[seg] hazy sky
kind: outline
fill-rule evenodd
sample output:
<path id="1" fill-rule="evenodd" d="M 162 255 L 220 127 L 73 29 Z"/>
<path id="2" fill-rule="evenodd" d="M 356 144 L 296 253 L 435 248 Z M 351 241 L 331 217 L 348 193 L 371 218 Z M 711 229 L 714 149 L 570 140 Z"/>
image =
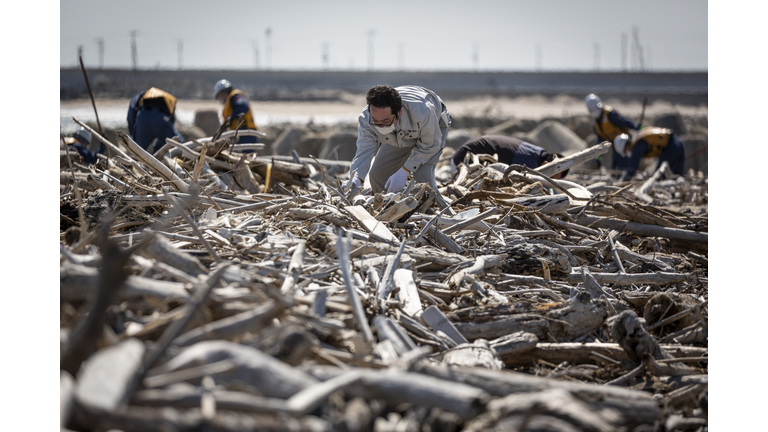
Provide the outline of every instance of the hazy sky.
<path id="1" fill-rule="evenodd" d="M 322 69 L 358 69 L 455 70 L 612 70 L 640 68 L 639 45 L 646 70 L 706 70 L 708 66 L 708 2 L 697 0 L 647 0 L 636 2 L 596 0 L 574 1 L 532 1 L 468 0 L 415 1 L 394 0 L 383 2 L 294 0 L 205 2 L 166 0 L 101 1 L 97 0 L 65 0 L 60 2 L 60 66 L 77 67 L 79 45 L 87 67 L 132 67 L 132 34 L 134 30 L 138 68 L 221 68 Z"/>

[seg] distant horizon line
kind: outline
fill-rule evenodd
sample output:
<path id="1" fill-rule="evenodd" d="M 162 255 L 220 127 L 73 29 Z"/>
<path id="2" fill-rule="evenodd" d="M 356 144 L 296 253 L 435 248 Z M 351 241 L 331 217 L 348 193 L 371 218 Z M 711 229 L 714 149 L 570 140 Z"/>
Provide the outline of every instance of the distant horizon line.
<path id="1" fill-rule="evenodd" d="M 90 67 L 86 65 L 87 71 L 97 71 L 150 72 L 220 72 L 224 71 L 239 72 L 257 72 L 261 73 L 276 72 L 319 72 L 323 73 L 334 72 L 361 73 L 569 73 L 600 74 L 604 73 L 611 74 L 623 73 L 630 74 L 648 74 L 671 73 L 681 74 L 689 73 L 693 74 L 708 73 L 708 69 L 662 69 L 640 70 L 605 69 L 596 70 L 582 69 L 488 69 L 475 70 L 455 69 L 377 69 L 370 70 L 366 69 L 297 68 L 273 69 L 233 68 L 171 68 L 159 67 L 149 68 L 115 67 Z M 60 66 L 60 70 L 80 70 L 78 65 L 72 66 Z"/>

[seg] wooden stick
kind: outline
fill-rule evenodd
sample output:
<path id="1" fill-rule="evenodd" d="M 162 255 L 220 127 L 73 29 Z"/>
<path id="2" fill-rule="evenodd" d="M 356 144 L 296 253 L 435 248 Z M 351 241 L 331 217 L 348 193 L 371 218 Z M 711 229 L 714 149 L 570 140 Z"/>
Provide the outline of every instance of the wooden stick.
<path id="1" fill-rule="evenodd" d="M 674 240 L 679 240 L 708 244 L 708 233 L 687 230 L 675 228 L 668 228 L 616 219 L 608 218 L 602 218 L 591 216 L 585 216 L 575 221 L 578 225 L 600 228 L 613 229 L 620 232 L 626 232 L 651 237 L 662 237 Z"/>
<path id="2" fill-rule="evenodd" d="M 294 287 L 302 271 L 302 267 L 304 259 L 306 241 L 302 241 L 297 244 L 289 264 L 288 269 L 289 274 L 283 282 L 281 288 L 281 292 L 286 295 L 293 296 Z"/>
<path id="3" fill-rule="evenodd" d="M 96 107 L 94 97 L 90 85 L 86 71 L 83 62 L 81 55 L 79 58 L 81 69 L 83 73 L 88 91 L 90 99 L 91 100 L 99 130 L 99 133 L 103 135 L 103 131 L 100 124 L 98 113 Z"/>
<path id="4" fill-rule="evenodd" d="M 163 192 L 165 197 L 170 201 L 178 214 L 183 217 L 190 226 L 195 233 L 200 239 L 206 248 L 218 264 L 221 264 L 222 262 L 221 258 L 219 257 L 199 230 L 197 226 L 183 208 L 182 206 L 176 198 L 169 194 L 165 188 L 163 188 Z"/>
<path id="5" fill-rule="evenodd" d="M 337 253 L 343 278 L 351 306 L 353 310 L 353 314 L 359 326 L 363 332 L 365 342 L 369 344 L 374 341 L 373 335 L 368 323 L 363 306 L 353 285 L 350 274 L 352 266 L 349 260 L 349 242 L 344 240 L 341 228 L 339 228 L 337 239 Z"/>
<path id="6" fill-rule="evenodd" d="M 139 160 L 151 168 L 172 185 L 177 190 L 184 193 L 188 192 L 189 186 L 181 180 L 174 172 L 137 144 L 124 131 L 117 130 L 118 141 L 127 148 Z"/>
<path id="7" fill-rule="evenodd" d="M 544 175 L 551 176 L 558 173 L 595 158 L 603 154 L 610 152 L 613 144 L 607 140 L 601 143 L 583 150 L 564 158 L 560 158 L 541 166 L 536 169 L 537 172 Z"/>

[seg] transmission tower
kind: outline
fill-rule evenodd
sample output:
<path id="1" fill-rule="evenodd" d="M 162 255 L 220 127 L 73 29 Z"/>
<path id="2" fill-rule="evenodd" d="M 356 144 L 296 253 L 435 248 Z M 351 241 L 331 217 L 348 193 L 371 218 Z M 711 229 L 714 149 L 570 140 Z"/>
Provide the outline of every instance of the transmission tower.
<path id="1" fill-rule="evenodd" d="M 600 66 L 600 44 L 595 42 L 594 47 L 594 69 L 599 72 Z"/>
<path id="2" fill-rule="evenodd" d="M 183 42 L 180 38 L 178 41 L 178 66 L 179 70 L 181 70 L 183 66 Z"/>
<path id="3" fill-rule="evenodd" d="M 535 64 L 536 70 L 541 71 L 542 67 L 542 48 L 540 43 L 537 43 L 535 47 Z"/>
<path id="4" fill-rule="evenodd" d="M 267 69 L 271 69 L 271 34 L 272 33 L 271 28 L 268 27 L 265 31 L 266 37 L 266 67 Z"/>
<path id="5" fill-rule="evenodd" d="M 368 30 L 368 41 L 369 39 L 368 48 L 368 71 L 372 71 L 374 67 L 374 44 L 375 30 Z"/>
<path id="6" fill-rule="evenodd" d="M 98 45 L 99 57 L 99 69 L 103 69 L 104 49 L 104 42 L 103 38 L 97 38 L 96 40 Z"/>
<path id="7" fill-rule="evenodd" d="M 632 30 L 633 34 L 633 52 L 637 60 L 637 64 L 639 64 L 639 69 L 644 72 L 645 69 L 645 63 L 644 59 L 643 48 L 640 43 L 639 36 L 639 31 L 637 26 L 633 26 Z"/>
<path id="8" fill-rule="evenodd" d="M 472 55 L 473 67 L 476 72 L 478 70 L 479 60 L 479 43 L 474 41 L 473 46 L 473 51 Z"/>
<path id="9" fill-rule="evenodd" d="M 252 40 L 251 43 L 253 51 L 254 61 L 254 66 L 256 70 L 260 69 L 260 56 L 258 42 L 257 40 Z"/>
<path id="10" fill-rule="evenodd" d="M 131 48 L 132 64 L 132 68 L 135 72 L 137 69 L 137 55 L 136 36 L 137 32 L 132 30 L 131 35 Z"/>
<path id="11" fill-rule="evenodd" d="M 329 63 L 329 46 L 328 42 L 324 42 L 322 45 L 322 61 L 323 69 L 328 69 Z"/>
<path id="12" fill-rule="evenodd" d="M 627 70 L 627 34 L 624 32 L 622 32 L 621 37 L 621 68 L 622 72 Z"/>

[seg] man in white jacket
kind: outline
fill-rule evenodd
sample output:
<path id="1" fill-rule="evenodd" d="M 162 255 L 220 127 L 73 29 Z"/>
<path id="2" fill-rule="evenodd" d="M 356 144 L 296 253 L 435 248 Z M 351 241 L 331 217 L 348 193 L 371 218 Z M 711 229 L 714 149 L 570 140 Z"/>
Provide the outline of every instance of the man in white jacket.
<path id="1" fill-rule="evenodd" d="M 350 172 L 357 174 L 349 180 L 359 187 L 368 174 L 372 193 L 401 191 L 406 185 L 410 174 L 418 183 L 428 183 L 436 192 L 435 167 L 446 144 L 446 139 L 451 123 L 451 117 L 439 96 L 432 91 L 418 86 L 403 86 L 395 88 L 379 84 L 368 91 L 366 101 L 368 105 L 359 117 L 357 145 L 357 150 L 351 164 Z M 370 164 L 375 154 L 375 163 Z M 348 186 L 348 181 L 342 185 Z"/>

